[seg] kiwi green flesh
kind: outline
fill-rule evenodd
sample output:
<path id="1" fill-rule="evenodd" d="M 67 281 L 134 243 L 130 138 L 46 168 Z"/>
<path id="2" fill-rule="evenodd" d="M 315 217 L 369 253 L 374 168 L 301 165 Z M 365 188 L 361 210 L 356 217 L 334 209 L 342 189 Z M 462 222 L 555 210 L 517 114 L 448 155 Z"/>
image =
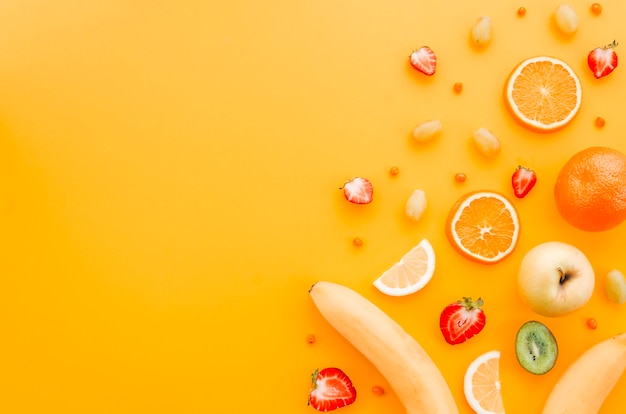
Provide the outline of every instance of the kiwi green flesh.
<path id="1" fill-rule="evenodd" d="M 516 354 L 518 361 L 523 368 L 529 372 L 536 375 L 541 375 L 546 373 L 552 369 L 556 362 L 558 354 L 558 346 L 555 338 L 549 329 L 543 323 L 536 321 L 528 321 L 522 325 L 518 331 L 516 338 Z"/>

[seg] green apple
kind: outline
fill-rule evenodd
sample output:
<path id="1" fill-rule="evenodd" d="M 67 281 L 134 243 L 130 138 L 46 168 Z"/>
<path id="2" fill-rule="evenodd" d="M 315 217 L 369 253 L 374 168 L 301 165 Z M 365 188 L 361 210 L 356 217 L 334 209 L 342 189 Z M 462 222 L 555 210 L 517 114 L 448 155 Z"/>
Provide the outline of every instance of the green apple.
<path id="1" fill-rule="evenodd" d="M 595 276 L 593 268 L 584 253 L 577 248 L 569 244 L 556 241 L 550 241 L 538 245 L 529 250 L 523 258 L 518 271 L 518 286 L 521 296 L 533 311 L 540 315 L 551 317 L 561 316 L 571 313 L 585 305 L 591 297 L 595 284 Z"/>

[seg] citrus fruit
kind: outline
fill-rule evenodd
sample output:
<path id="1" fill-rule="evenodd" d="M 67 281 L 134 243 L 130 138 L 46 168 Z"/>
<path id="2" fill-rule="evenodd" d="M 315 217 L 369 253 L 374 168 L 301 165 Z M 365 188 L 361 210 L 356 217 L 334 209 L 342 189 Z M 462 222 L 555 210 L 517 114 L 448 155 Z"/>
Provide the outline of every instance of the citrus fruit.
<path id="1" fill-rule="evenodd" d="M 501 392 L 501 385 L 499 375 L 499 371 L 500 351 L 494 350 L 481 355 L 471 362 L 466 371 L 464 379 L 464 391 L 467 402 L 476 413 L 481 414 L 504 414 L 504 409 Z"/>
<path id="2" fill-rule="evenodd" d="M 554 195 L 558 211 L 566 221 L 579 229 L 592 232 L 608 230 L 618 225 L 626 219 L 626 156 L 617 150 L 604 147 L 590 147 L 575 154 L 567 161 L 558 174 L 554 189 Z"/>
<path id="3" fill-rule="evenodd" d="M 454 205 L 449 213 L 446 224 L 446 234 L 451 244 L 457 251 L 468 259 L 487 264 L 498 262 L 510 254 L 516 246 L 520 230 L 519 218 L 516 210 L 510 201 L 503 195 L 496 192 L 484 190 L 469 193 L 461 197 Z"/>
<path id="4" fill-rule="evenodd" d="M 530 129 L 547 132 L 556 130 L 568 124 L 575 116 L 580 108 L 582 97 L 581 85 L 577 76 L 570 66 L 558 59 L 546 56 L 540 56 L 523 60 L 512 72 L 507 82 L 505 90 L 505 103 L 515 118 Z"/>
<path id="5" fill-rule="evenodd" d="M 408 252 L 396 263 L 383 273 L 379 278 L 374 281 L 374 286 L 383 293 L 392 296 L 405 296 L 416 292 L 424 287 L 432 278 L 435 268 L 435 254 L 431 244 L 427 239 L 422 239 L 419 244 L 414 247 Z"/>

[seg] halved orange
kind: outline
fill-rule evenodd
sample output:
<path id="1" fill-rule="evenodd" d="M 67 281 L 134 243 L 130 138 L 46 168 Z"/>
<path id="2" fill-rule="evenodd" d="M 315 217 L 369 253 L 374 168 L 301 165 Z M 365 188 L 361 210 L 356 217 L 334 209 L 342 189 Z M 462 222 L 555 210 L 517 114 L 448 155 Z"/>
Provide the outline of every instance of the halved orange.
<path id="1" fill-rule="evenodd" d="M 484 190 L 469 193 L 461 197 L 453 206 L 448 216 L 446 224 L 446 234 L 451 244 L 457 251 L 468 259 L 482 263 L 490 264 L 495 263 L 505 258 L 515 249 L 520 234 L 520 221 L 516 210 L 512 203 L 502 194 L 493 191 Z"/>
<path id="2" fill-rule="evenodd" d="M 377 279 L 373 283 L 376 288 L 383 293 L 392 296 L 405 296 L 416 292 L 424 287 L 431 279 L 434 273 L 435 267 L 435 254 L 431 244 L 427 239 L 422 239 L 419 244 L 406 253 L 401 259 L 387 270 Z"/>
<path id="3" fill-rule="evenodd" d="M 513 70 L 507 82 L 505 90 L 505 103 L 515 118 L 525 126 L 533 130 L 548 132 L 561 128 L 571 122 L 578 112 L 582 101 L 582 89 L 579 79 L 571 67 L 561 60 L 546 56 L 538 56 L 524 60 Z"/>
<path id="4" fill-rule="evenodd" d="M 505 414 L 501 391 L 501 385 L 499 371 L 500 351 L 494 350 L 481 355 L 471 362 L 466 371 L 464 379 L 464 391 L 467 402 L 476 413 L 481 414 Z"/>

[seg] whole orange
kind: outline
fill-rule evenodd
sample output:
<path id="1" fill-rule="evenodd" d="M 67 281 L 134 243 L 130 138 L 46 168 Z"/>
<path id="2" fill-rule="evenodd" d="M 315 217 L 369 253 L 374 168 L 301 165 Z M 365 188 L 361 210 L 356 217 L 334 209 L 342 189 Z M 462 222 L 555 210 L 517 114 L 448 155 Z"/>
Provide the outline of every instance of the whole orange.
<path id="1" fill-rule="evenodd" d="M 590 147 L 575 154 L 568 160 L 559 173 L 554 188 L 554 195 L 558 211 L 565 220 L 579 229 L 592 232 L 610 230 L 626 219 L 626 156 L 615 149 L 604 147 Z"/>

